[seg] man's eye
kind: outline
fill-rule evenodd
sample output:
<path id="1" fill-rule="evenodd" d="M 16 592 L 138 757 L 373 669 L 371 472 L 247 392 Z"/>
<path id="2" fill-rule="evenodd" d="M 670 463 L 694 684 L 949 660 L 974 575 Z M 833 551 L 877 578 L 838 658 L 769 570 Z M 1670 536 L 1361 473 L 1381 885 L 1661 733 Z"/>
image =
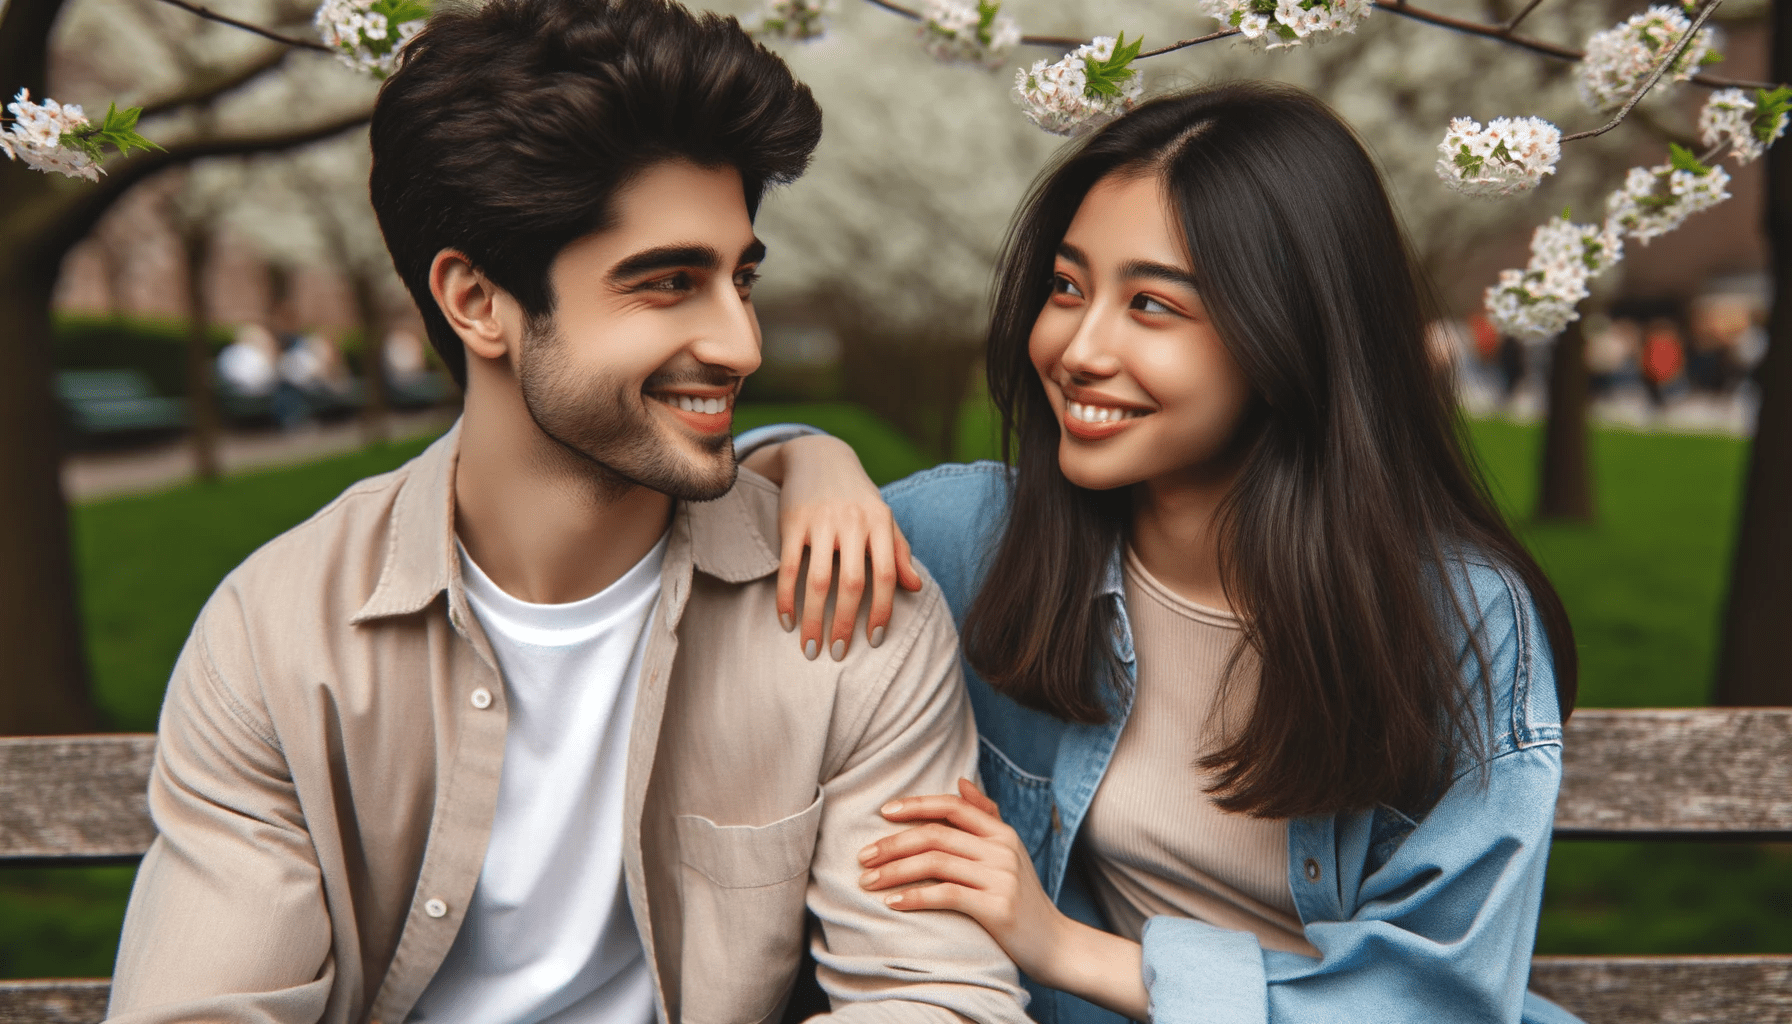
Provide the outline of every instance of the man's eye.
<path id="1" fill-rule="evenodd" d="M 693 286 L 691 276 L 682 272 L 647 282 L 641 286 L 643 289 L 666 292 L 678 292 L 690 290 Z"/>
<path id="2" fill-rule="evenodd" d="M 750 291 L 761 278 L 760 272 L 755 268 L 742 271 L 735 276 L 735 284 L 738 289 Z"/>
<path id="3" fill-rule="evenodd" d="M 1131 308 L 1148 313 L 1159 314 L 1169 314 L 1175 312 L 1166 305 L 1149 295 L 1141 294 L 1134 297 L 1131 303 Z"/>
<path id="4" fill-rule="evenodd" d="M 1075 283 L 1063 275 L 1058 274 L 1053 276 L 1051 287 L 1054 294 L 1082 297 L 1082 293 Z"/>

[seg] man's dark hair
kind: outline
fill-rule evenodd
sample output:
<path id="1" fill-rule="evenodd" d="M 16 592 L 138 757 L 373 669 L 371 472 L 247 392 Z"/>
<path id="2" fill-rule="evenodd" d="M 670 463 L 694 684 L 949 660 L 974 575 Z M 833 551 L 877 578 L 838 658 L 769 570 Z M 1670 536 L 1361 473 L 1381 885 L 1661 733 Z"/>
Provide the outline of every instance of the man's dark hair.
<path id="1" fill-rule="evenodd" d="M 408 46 L 402 67 L 384 83 L 372 116 L 371 199 L 395 265 L 423 316 L 430 340 L 459 384 L 466 385 L 465 351 L 429 292 L 429 266 L 442 248 L 457 250 L 536 318 L 553 312 L 550 264 L 570 242 L 611 225 L 616 192 L 644 169 L 670 158 L 739 170 L 750 215 L 767 187 L 792 181 L 802 173 L 821 135 L 821 109 L 780 58 L 753 41 L 733 18 L 693 14 L 670 0 L 493 0 L 479 9 L 440 12 Z"/>

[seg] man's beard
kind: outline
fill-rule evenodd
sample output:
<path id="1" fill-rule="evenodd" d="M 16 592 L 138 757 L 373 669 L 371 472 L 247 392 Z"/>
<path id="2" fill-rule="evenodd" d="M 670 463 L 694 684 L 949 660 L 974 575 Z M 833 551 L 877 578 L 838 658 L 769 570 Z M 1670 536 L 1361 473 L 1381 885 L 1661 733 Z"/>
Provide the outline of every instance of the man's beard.
<path id="1" fill-rule="evenodd" d="M 564 344 L 550 315 L 530 318 L 524 336 L 520 375 L 521 394 L 530 416 L 544 434 L 594 470 L 599 484 L 607 491 L 635 484 L 685 501 L 707 501 L 723 496 L 733 485 L 738 474 L 731 435 L 691 437 L 702 453 L 694 458 L 685 453 L 683 444 L 646 407 L 648 391 L 679 385 L 717 386 L 734 383 L 735 377 L 716 367 L 704 366 L 694 373 L 655 373 L 640 388 L 613 375 L 601 373 L 582 379 L 571 369 Z"/>

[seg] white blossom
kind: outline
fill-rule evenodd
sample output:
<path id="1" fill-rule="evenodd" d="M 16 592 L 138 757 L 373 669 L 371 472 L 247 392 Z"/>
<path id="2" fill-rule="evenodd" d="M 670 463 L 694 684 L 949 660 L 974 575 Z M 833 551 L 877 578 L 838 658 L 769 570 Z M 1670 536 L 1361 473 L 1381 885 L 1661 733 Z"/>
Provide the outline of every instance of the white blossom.
<path id="1" fill-rule="evenodd" d="M 1118 82 L 1117 95 L 1103 94 L 1090 84 L 1087 73 L 1088 61 L 1104 62 L 1113 56 L 1116 43 L 1115 37 L 1098 37 L 1092 42 L 1079 47 L 1055 63 L 1039 60 L 1030 68 L 1017 69 L 1015 96 L 1028 118 L 1047 132 L 1073 137 L 1086 134 L 1117 118 L 1136 105 L 1142 93 L 1142 73 L 1130 67 L 1125 78 Z"/>
<path id="2" fill-rule="evenodd" d="M 382 78 L 396 70 L 403 48 L 426 24 L 427 8 L 415 3 L 394 4 L 389 0 L 323 0 L 314 15 L 314 23 L 324 43 L 350 68 Z M 391 14 L 397 9 L 403 21 L 393 27 Z"/>
<path id="3" fill-rule="evenodd" d="M 826 31 L 826 17 L 833 5 L 831 0 L 768 0 L 765 10 L 747 17 L 745 28 L 753 35 L 774 37 L 800 41 L 820 38 Z"/>
<path id="4" fill-rule="evenodd" d="M 1319 41 L 1334 33 L 1352 33 L 1373 9 L 1372 0 L 1201 0 L 1201 8 L 1208 14 L 1239 30 L 1246 39 L 1270 50 L 1293 47 L 1309 41 Z"/>
<path id="5" fill-rule="evenodd" d="M 1436 164 L 1437 175 L 1453 190 L 1470 196 L 1503 197 L 1530 190 L 1540 183 L 1544 175 L 1553 174 L 1560 155 L 1560 131 L 1556 126 L 1538 118 L 1493 118 L 1485 127 L 1468 117 L 1454 118 L 1438 148 L 1440 156 Z"/>
<path id="6" fill-rule="evenodd" d="M 988 0 L 928 0 L 923 14 L 920 35 L 924 49 L 940 61 L 970 63 L 993 69 L 1002 66 L 1009 52 L 1021 41 L 1022 33 L 1014 19 L 999 13 L 1001 3 Z"/>
<path id="7" fill-rule="evenodd" d="M 29 168 L 46 173 L 55 173 L 97 181 L 102 171 L 88 154 L 63 144 L 61 134 L 89 125 L 80 105 L 62 104 L 48 97 L 42 104 L 32 102 L 27 89 L 21 88 L 14 100 L 6 106 L 13 119 L 9 129 L 0 133 L 0 150 L 8 159 L 22 160 Z"/>
<path id="8" fill-rule="evenodd" d="M 1589 38 L 1580 68 L 1578 84 L 1581 98 L 1598 112 L 1612 110 L 1627 102 L 1657 65 L 1670 54 L 1691 27 L 1691 21 L 1679 7 L 1657 5 Z M 1714 31 L 1705 27 L 1695 37 L 1660 81 L 1663 85 L 1690 79 L 1714 48 Z"/>
<path id="9" fill-rule="evenodd" d="M 1565 214 L 1537 227 L 1531 239 L 1531 258 L 1525 270 L 1503 270 L 1496 284 L 1485 291 L 1484 305 L 1490 318 L 1502 333 L 1513 336 L 1540 338 L 1559 334 L 1568 323 L 1578 319 L 1577 305 L 1588 295 L 1588 281 L 1616 264 L 1622 257 L 1622 239 L 1610 223 L 1598 226 L 1575 224 Z"/>
<path id="10" fill-rule="evenodd" d="M 1699 173 L 1670 164 L 1651 168 L 1634 167 L 1628 171 L 1624 185 L 1608 196 L 1607 224 L 1645 245 L 1650 239 L 1674 230 L 1689 216 L 1714 206 L 1730 197 L 1726 187 L 1731 177 L 1720 165 Z"/>
<path id="11" fill-rule="evenodd" d="M 1788 113 L 1782 110 L 1768 117 L 1762 116 L 1754 99 L 1741 89 L 1725 89 L 1713 93 L 1701 110 L 1699 128 L 1703 144 L 1709 148 L 1726 147 L 1743 165 L 1761 156 L 1771 144 L 1784 134 L 1788 123 Z M 1757 117 L 1766 122 L 1760 126 L 1761 134 L 1757 134 Z"/>

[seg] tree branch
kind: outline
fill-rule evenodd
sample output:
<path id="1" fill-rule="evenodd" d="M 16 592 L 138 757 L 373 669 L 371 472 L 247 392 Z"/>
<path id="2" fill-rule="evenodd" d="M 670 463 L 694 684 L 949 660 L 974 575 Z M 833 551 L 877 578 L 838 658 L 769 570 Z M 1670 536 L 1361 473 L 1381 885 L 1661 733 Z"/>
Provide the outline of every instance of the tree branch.
<path id="1" fill-rule="evenodd" d="M 361 109 L 318 124 L 283 132 L 271 132 L 198 139 L 161 150 L 138 154 L 105 168 L 107 174 L 97 185 L 66 190 L 64 203 L 39 222 L 45 225 L 38 235 L 35 246 L 37 259 L 59 261 L 64 254 L 91 231 L 102 215 L 132 187 L 160 171 L 207 158 L 281 152 L 317 142 L 364 125 L 371 119 L 371 109 Z"/>
<path id="2" fill-rule="evenodd" d="M 7 0 L 0 14 L 0 105 L 10 101 L 20 88 L 28 88 L 39 94 L 45 92 L 46 62 L 49 37 L 64 0 Z"/>
<path id="3" fill-rule="evenodd" d="M 141 117 L 150 118 L 175 111 L 186 106 L 208 103 L 249 83 L 283 64 L 290 51 L 286 49 L 271 49 L 259 58 L 218 76 L 200 80 L 179 92 L 167 95 L 143 104 Z"/>
<path id="4" fill-rule="evenodd" d="M 1089 40 L 1072 37 L 1025 35 L 1020 39 L 1023 45 L 1040 46 L 1068 50 L 1084 44 Z M 866 0 L 873 5 L 910 20 L 921 21 L 923 16 L 917 10 L 886 0 Z"/>
<path id="5" fill-rule="evenodd" d="M 321 43 L 280 34 L 269 29 L 213 12 L 207 8 L 185 0 L 160 0 L 160 2 L 173 6 L 202 18 L 237 28 L 291 47 L 309 49 L 322 52 L 334 52 Z"/>
<path id="6" fill-rule="evenodd" d="M 1706 22 L 1723 0 L 1707 0 L 1694 21 L 1669 54 L 1659 61 L 1648 77 L 1610 121 L 1599 128 L 1563 136 L 1560 141 L 1566 142 L 1595 137 L 1609 131 L 1618 126 L 1688 48 Z"/>
<path id="7" fill-rule="evenodd" d="M 1503 28 L 1508 34 L 1515 30 L 1523 20 L 1541 4 L 1544 0 L 1529 0 L 1531 1 L 1504 24 Z"/>

